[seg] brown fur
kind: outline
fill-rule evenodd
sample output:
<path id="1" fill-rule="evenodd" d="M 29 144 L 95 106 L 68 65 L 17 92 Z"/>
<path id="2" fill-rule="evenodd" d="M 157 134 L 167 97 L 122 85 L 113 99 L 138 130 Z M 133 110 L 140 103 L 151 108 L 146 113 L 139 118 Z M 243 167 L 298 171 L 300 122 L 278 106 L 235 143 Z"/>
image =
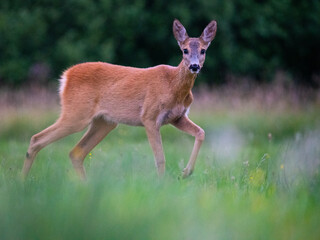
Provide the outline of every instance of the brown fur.
<path id="1" fill-rule="evenodd" d="M 210 43 L 203 40 L 209 38 L 204 32 L 201 38 L 189 38 L 184 28 L 180 22 L 175 19 L 174 26 L 174 34 L 181 49 L 188 49 L 191 53 L 188 58 L 185 54 L 180 64 L 176 67 L 160 65 L 146 69 L 121 66 L 100 62 L 83 63 L 74 66 L 65 71 L 62 76 L 60 92 L 62 110 L 60 117 L 56 123 L 32 137 L 23 169 L 23 174 L 27 175 L 37 153 L 48 144 L 72 133 L 82 130 L 89 125 L 88 131 L 71 152 L 70 157 L 77 173 L 84 178 L 85 174 L 83 163 L 85 156 L 112 130 L 120 123 L 136 126 L 145 126 L 150 144 L 154 152 L 159 175 L 164 175 L 165 163 L 159 129 L 163 124 L 170 124 L 196 137 L 196 141 L 188 164 L 184 172 L 184 177 L 192 173 L 198 152 L 204 137 L 204 131 L 189 120 L 186 114 L 193 100 L 191 90 L 197 75 L 189 71 L 190 57 L 197 58 L 202 68 L 205 56 L 199 53 L 201 49 L 207 49 Z M 214 22 L 215 29 L 204 29 L 208 32 L 216 31 L 216 24 L 213 20 L 208 26 Z"/>

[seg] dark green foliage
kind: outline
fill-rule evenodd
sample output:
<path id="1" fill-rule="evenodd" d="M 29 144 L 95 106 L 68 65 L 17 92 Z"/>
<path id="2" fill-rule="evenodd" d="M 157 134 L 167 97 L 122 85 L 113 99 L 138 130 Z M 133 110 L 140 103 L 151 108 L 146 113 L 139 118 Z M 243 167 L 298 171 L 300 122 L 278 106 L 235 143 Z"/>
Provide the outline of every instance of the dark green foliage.
<path id="1" fill-rule="evenodd" d="M 206 63 L 200 78 L 210 84 L 224 81 L 228 75 L 251 77 L 261 81 L 270 80 L 278 70 L 283 70 L 290 74 L 293 79 L 310 84 L 319 76 L 320 62 L 320 0 L 303 1 L 287 0 L 236 0 L 224 1 L 192 0 L 188 1 L 138 0 L 133 1 L 123 0 L 57 0 L 53 1 L 43 0 L 2 0 L 0 4 L 0 83 L 19 85 L 29 79 L 44 78 L 57 78 L 62 71 L 73 64 L 88 61 L 106 61 L 117 64 L 141 67 L 147 67 L 163 63 L 175 65 L 179 63 L 181 55 L 172 33 L 172 22 L 176 17 L 184 24 L 190 36 L 198 36 L 209 21 L 216 18 L 218 25 L 217 35 L 208 52 Z"/>

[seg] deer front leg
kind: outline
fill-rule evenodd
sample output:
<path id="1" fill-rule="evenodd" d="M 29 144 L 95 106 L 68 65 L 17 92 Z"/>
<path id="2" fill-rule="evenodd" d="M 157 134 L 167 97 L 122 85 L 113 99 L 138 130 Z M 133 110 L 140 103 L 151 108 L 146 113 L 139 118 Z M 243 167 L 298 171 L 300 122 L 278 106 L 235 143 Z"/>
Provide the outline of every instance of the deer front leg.
<path id="1" fill-rule="evenodd" d="M 183 171 L 183 178 L 187 177 L 192 174 L 196 161 L 199 150 L 205 138 L 205 134 L 204 130 L 191 121 L 187 116 L 183 116 L 176 121 L 172 123 L 172 125 L 181 130 L 195 137 L 195 141 L 191 155 L 188 163 L 186 167 Z"/>
<path id="2" fill-rule="evenodd" d="M 156 168 L 157 166 L 157 172 L 160 177 L 164 176 L 165 170 L 165 159 L 163 151 L 161 136 L 159 127 L 157 127 L 156 123 L 151 121 L 146 121 L 148 122 L 144 122 L 144 124 L 148 138 L 149 142 L 154 153 Z"/>

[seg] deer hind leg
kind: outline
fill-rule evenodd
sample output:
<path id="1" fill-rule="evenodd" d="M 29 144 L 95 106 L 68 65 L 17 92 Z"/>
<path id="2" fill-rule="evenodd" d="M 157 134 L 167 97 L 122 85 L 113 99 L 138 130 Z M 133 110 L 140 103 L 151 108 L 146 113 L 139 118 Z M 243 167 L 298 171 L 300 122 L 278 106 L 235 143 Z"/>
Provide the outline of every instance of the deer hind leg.
<path id="1" fill-rule="evenodd" d="M 32 136 L 28 150 L 26 154 L 26 157 L 22 171 L 22 176 L 25 177 L 27 176 L 29 172 L 35 158 L 38 152 L 49 144 L 58 140 L 73 133 L 83 130 L 87 125 L 83 122 L 79 122 L 75 124 L 75 122 L 68 121 L 64 119 L 60 118 L 57 122 L 47 128 L 36 135 Z"/>
<path id="2" fill-rule="evenodd" d="M 74 168 L 77 174 L 84 180 L 86 176 L 85 171 L 83 164 L 84 160 L 86 156 L 103 138 L 107 136 L 109 132 L 113 130 L 117 125 L 116 123 L 111 123 L 106 121 L 101 117 L 99 118 L 95 118 L 90 125 L 88 130 L 87 131 L 78 143 L 72 150 L 69 155 Z"/>
<path id="3" fill-rule="evenodd" d="M 205 134 L 204 130 L 192 122 L 187 116 L 183 116 L 175 122 L 171 124 L 181 130 L 195 137 L 195 141 L 193 149 L 188 163 L 186 167 L 183 171 L 183 178 L 187 177 L 192 174 L 196 162 L 197 156 L 203 141 L 204 141 L 205 135 Z"/>

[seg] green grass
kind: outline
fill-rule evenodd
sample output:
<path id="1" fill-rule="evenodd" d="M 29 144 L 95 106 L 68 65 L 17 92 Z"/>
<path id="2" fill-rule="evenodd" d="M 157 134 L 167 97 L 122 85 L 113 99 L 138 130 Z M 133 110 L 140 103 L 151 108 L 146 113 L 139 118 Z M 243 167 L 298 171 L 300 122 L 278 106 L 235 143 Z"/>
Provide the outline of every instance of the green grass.
<path id="1" fill-rule="evenodd" d="M 319 175 L 320 153 L 320 110 L 315 106 L 307 109 L 269 112 L 257 111 L 203 111 L 196 109 L 190 113 L 190 117 L 206 130 L 206 139 L 200 152 L 194 174 L 190 178 L 182 180 L 178 177 L 187 162 L 193 145 L 193 138 L 169 126 L 163 127 L 162 134 L 166 158 L 166 176 L 162 179 L 157 179 L 152 152 L 150 148 L 143 128 L 120 126 L 98 145 L 87 158 L 85 162 L 88 178 L 86 182 L 79 181 L 74 172 L 67 154 L 80 138 L 82 133 L 72 135 L 49 146 L 38 154 L 29 176 L 25 182 L 20 180 L 19 175 L 31 136 L 54 122 L 58 111 L 19 111 L 2 116 L 0 130 L 0 239 L 247 239 L 319 239 L 320 233 L 320 179 Z"/>

